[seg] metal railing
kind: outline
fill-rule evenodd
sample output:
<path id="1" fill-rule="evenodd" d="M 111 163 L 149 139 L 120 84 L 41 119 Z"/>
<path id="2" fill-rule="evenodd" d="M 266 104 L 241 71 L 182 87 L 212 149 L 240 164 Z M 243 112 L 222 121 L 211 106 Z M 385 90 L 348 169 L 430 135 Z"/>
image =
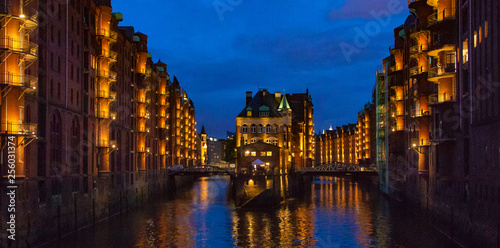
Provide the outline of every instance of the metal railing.
<path id="1" fill-rule="evenodd" d="M 97 98 L 114 99 L 112 100 L 116 99 L 117 93 L 113 91 L 106 91 L 100 90 L 102 91 L 98 91 L 96 92 L 96 96 Z"/>
<path id="2" fill-rule="evenodd" d="M 428 24 L 431 25 L 442 21 L 447 19 L 454 18 L 455 18 L 456 10 L 455 8 L 446 8 L 441 11 L 433 14 L 428 17 Z"/>
<path id="3" fill-rule="evenodd" d="M 98 55 L 112 60 L 116 60 L 117 56 L 117 52 L 109 50 L 105 50 L 107 51 L 101 51 L 101 53 L 102 54 Z"/>
<path id="4" fill-rule="evenodd" d="M 428 78 L 432 78 L 441 76 L 449 74 L 448 75 L 454 74 L 456 73 L 456 69 L 455 64 L 449 64 L 445 66 L 436 66 L 429 69 Z"/>
<path id="5" fill-rule="evenodd" d="M 96 116 L 97 118 L 106 119 L 110 119 L 115 120 L 117 115 L 117 113 L 116 112 L 108 111 L 97 111 L 96 109 Z"/>
<path id="6" fill-rule="evenodd" d="M 419 117 L 430 116 L 430 110 L 420 109 L 412 109 L 411 112 L 411 116 L 412 118 Z"/>
<path id="7" fill-rule="evenodd" d="M 112 40 L 117 40 L 117 32 L 107 29 L 98 29 L 97 31 L 97 35 L 100 36 L 102 36 Z"/>
<path id="8" fill-rule="evenodd" d="M 28 41 L 21 41 L 21 40 L 8 37 L 4 38 L 0 38 L 0 49 L 10 50 L 10 51 L 23 53 L 34 56 L 36 57 L 38 52 L 38 45 L 32 42 Z"/>
<path id="9" fill-rule="evenodd" d="M 116 81 L 117 75 L 117 73 L 113 71 L 99 70 L 97 70 L 97 76 L 100 77 L 105 78 L 107 79 Z"/>
<path id="10" fill-rule="evenodd" d="M 451 101 L 455 100 L 455 99 L 454 95 L 446 92 L 442 93 L 437 93 L 429 95 L 428 99 L 428 103 L 431 104 L 435 104 L 443 102 Z"/>
<path id="11" fill-rule="evenodd" d="M 4 123 L 0 123 L 0 134 L 5 135 L 18 135 L 29 136 L 33 136 L 37 134 L 37 124 L 29 124 L 10 122 L 2 122 Z"/>
<path id="12" fill-rule="evenodd" d="M 418 66 L 417 66 L 410 68 L 410 76 L 414 76 L 418 74 Z"/>
<path id="13" fill-rule="evenodd" d="M 415 45 L 411 47 L 410 48 L 410 54 L 414 54 L 426 51 L 428 50 L 428 44 L 417 44 L 419 45 Z"/>
<path id="14" fill-rule="evenodd" d="M 411 144 L 413 147 L 422 146 L 429 146 L 430 144 L 430 143 L 429 139 L 422 139 L 416 138 L 412 138 L 411 140 Z"/>
<path id="15" fill-rule="evenodd" d="M 0 73 L 0 84 L 15 86 L 19 87 L 23 87 L 31 89 L 35 89 L 37 88 L 38 78 L 33 76 L 22 74 L 15 74 L 7 72 L 5 73 Z"/>

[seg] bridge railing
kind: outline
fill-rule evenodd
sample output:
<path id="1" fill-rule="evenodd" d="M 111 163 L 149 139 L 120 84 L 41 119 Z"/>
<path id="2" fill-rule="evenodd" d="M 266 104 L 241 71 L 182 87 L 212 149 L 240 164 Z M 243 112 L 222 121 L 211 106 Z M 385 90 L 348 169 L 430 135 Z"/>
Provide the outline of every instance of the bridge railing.
<path id="1" fill-rule="evenodd" d="M 298 168 L 297 171 L 302 172 L 365 172 L 363 171 L 370 172 L 377 171 L 376 166 L 372 165 L 365 166 L 365 165 L 354 164 L 335 162 L 334 163 L 328 164 L 312 167 L 306 167 Z"/>

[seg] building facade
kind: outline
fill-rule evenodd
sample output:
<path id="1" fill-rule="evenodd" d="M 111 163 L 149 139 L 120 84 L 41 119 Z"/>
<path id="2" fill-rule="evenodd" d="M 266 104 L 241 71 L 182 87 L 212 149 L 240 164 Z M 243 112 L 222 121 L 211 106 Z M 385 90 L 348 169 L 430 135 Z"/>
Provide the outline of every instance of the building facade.
<path id="1" fill-rule="evenodd" d="M 390 56 L 383 60 L 383 65 L 377 74 L 375 105 L 377 113 L 376 132 L 377 162 L 381 179 L 381 190 L 397 198 L 409 200 L 419 207 L 424 207 L 441 216 L 453 215 L 456 227 L 455 238 L 461 233 L 473 233 L 488 245 L 496 243 L 498 220 L 498 211 L 491 211 L 500 207 L 500 183 L 491 175 L 498 175 L 500 162 L 499 137 L 500 119 L 498 114 L 500 99 L 498 91 L 499 73 L 499 56 L 498 27 L 490 23 L 497 23 L 500 6 L 496 1 L 482 1 L 450 0 L 430 1 L 417 0 L 409 2 L 410 14 L 403 25 L 394 29 L 394 46 L 389 49 Z"/>
<path id="2" fill-rule="evenodd" d="M 375 155 L 375 147 L 372 143 L 374 139 L 373 135 L 374 115 L 373 105 L 371 103 L 367 103 L 357 116 L 358 122 L 355 124 L 349 124 L 323 131 L 322 133 L 316 135 L 316 154 L 315 165 L 319 166 L 336 162 L 348 164 L 358 164 L 368 166 L 374 164 L 372 159 Z"/>
<path id="3" fill-rule="evenodd" d="M 270 93 L 265 89 L 260 89 L 254 97 L 251 92 L 246 92 L 246 105 L 242 112 L 236 117 L 236 146 L 238 150 L 237 154 L 238 168 L 248 168 L 250 164 L 243 164 L 243 157 L 251 155 L 244 146 L 250 145 L 261 141 L 282 148 L 282 152 L 273 154 L 278 157 L 273 161 L 280 161 L 280 164 L 272 164 L 270 169 L 285 171 L 293 167 L 296 168 L 307 166 L 308 162 L 311 166 L 314 157 L 313 138 L 313 106 L 311 98 L 307 91 L 305 94 L 282 95 L 281 92 Z M 257 146 L 251 149 L 257 149 Z"/>
<path id="4" fill-rule="evenodd" d="M 34 241 L 53 238 L 53 234 L 84 226 L 115 212 L 125 204 L 136 204 L 140 194 L 147 197 L 164 185 L 168 166 L 176 164 L 190 166 L 200 163 L 200 139 L 196 133 L 194 104 L 175 77 L 171 82 L 166 65 L 160 61 L 154 63 L 147 47 L 147 36 L 134 31 L 133 27 L 118 26 L 123 17 L 120 13 L 113 13 L 110 1 L 81 0 L 64 2 L 52 1 L 14 1 L 5 1 L 0 7 L 2 27 L 0 50 L 2 58 L 0 69 L 2 96 L 0 112 L 0 127 L 2 135 L 2 178 L 6 179 L 10 173 L 7 169 L 8 158 L 7 137 L 13 136 L 13 141 L 16 145 L 16 183 L 18 187 L 17 229 L 19 237 Z M 7 221 L 5 201 L 1 201 L 2 228 Z M 55 219 L 60 225 L 53 225 Z"/>

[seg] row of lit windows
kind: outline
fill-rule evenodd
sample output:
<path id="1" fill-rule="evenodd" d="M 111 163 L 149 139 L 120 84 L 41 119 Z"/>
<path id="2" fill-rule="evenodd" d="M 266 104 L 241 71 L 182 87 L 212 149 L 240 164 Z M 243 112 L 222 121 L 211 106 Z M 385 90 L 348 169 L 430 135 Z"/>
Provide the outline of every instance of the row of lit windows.
<path id="1" fill-rule="evenodd" d="M 270 157 L 271 155 L 272 157 L 272 151 L 261 151 L 260 154 L 261 157 L 266 156 Z M 257 156 L 257 152 L 255 151 L 245 151 L 245 156 Z"/>
<path id="2" fill-rule="evenodd" d="M 250 126 L 250 133 L 264 133 L 264 126 L 262 125 L 257 126 L 253 124 L 253 125 Z M 272 133 L 270 132 L 279 133 L 280 131 L 280 129 L 278 125 L 274 125 L 272 128 L 268 123 L 265 128 L 265 133 Z M 248 127 L 247 125 L 243 125 L 241 128 L 241 133 L 248 133 Z M 286 132 L 286 127 L 285 130 Z"/>

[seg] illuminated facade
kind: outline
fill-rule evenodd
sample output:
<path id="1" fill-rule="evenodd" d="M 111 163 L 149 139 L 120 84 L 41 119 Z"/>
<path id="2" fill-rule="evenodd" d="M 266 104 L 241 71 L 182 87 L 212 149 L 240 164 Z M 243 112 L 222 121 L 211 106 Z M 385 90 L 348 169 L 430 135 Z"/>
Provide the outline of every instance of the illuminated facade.
<path id="1" fill-rule="evenodd" d="M 24 213 L 18 216 L 19 237 L 26 237 L 30 240 L 41 240 L 51 234 L 73 230 L 114 213 L 126 203 L 132 205 L 159 193 L 166 184 L 166 173 L 168 166 L 179 164 L 189 166 L 201 163 L 201 141 L 196 133 L 195 110 L 193 103 L 175 77 L 171 82 L 166 65 L 160 61 L 153 63 L 147 47 L 147 36 L 134 31 L 134 27 L 121 27 L 122 13 L 113 13 L 109 1 L 82 0 L 65 3 L 41 1 L 8 1 L 0 6 L 0 14 L 2 25 L 0 48 L 2 59 L 0 69 L 1 104 L 0 113 L 0 129 L 2 136 L 2 165 L 6 163 L 6 138 L 13 135 L 16 146 L 16 182 L 19 186 L 17 211 Z M 8 174 L 7 167 L 2 166 L 2 177 L 6 178 Z M 55 218 L 61 225 L 53 225 Z M 2 227 L 6 224 L 2 216 Z"/>
<path id="2" fill-rule="evenodd" d="M 377 93 L 377 154 L 382 190 L 394 197 L 408 199 L 417 206 L 429 208 L 432 212 L 442 215 L 449 214 L 450 205 L 454 207 L 455 224 L 458 230 L 473 233 L 491 243 L 496 236 L 496 222 L 492 219 L 498 219 L 498 213 L 483 211 L 488 208 L 497 208 L 500 197 L 500 185 L 497 180 L 489 176 L 498 174 L 499 155 L 498 142 L 500 124 L 498 116 L 499 93 L 497 83 L 499 79 L 498 43 L 496 39 L 499 29 L 491 25 L 498 17 L 500 6 L 493 1 L 411 0 L 409 4 L 411 14 L 403 25 L 394 29 L 394 45 L 389 51 L 391 55 L 383 60 L 383 66 L 377 75 L 376 89 Z"/>
<path id="3" fill-rule="evenodd" d="M 16 166 L 15 175 L 18 180 L 28 177 L 37 176 L 29 167 L 36 165 L 36 144 L 31 142 L 37 137 L 37 114 L 36 97 L 38 89 L 37 63 L 38 55 L 38 46 L 35 41 L 37 36 L 36 31 L 38 23 L 37 17 L 38 13 L 37 1 L 26 2 L 22 1 L 9 1 L 9 4 L 1 4 L 0 9 L 0 21 L 1 25 L 0 42 L 1 55 L 0 78 L 1 99 L 0 104 L 0 121 L 2 164 L 2 175 L 5 179 L 9 171 L 7 165 L 9 153 L 7 143 L 13 141 L 15 148 Z"/>
<path id="4" fill-rule="evenodd" d="M 355 124 L 350 124 L 341 126 L 334 129 L 325 130 L 316 136 L 316 166 L 338 162 L 350 164 L 354 164 L 371 165 L 373 162 L 372 158 L 374 158 L 375 148 L 372 142 L 374 139 L 373 127 L 374 123 L 374 115 L 373 106 L 371 103 L 367 103 L 363 109 L 358 114 L 358 122 Z"/>
<path id="5" fill-rule="evenodd" d="M 245 153 L 250 150 L 252 145 L 260 141 L 281 148 L 281 152 L 274 152 L 272 160 L 275 161 L 271 168 L 279 168 L 284 171 L 292 166 L 296 168 L 311 165 L 314 157 L 313 122 L 313 106 L 311 98 L 307 92 L 304 94 L 290 94 L 282 95 L 281 92 L 270 93 L 265 89 L 260 89 L 254 97 L 251 92 L 246 92 L 246 105 L 242 112 L 236 117 L 236 146 L 238 150 L 238 165 L 240 168 L 249 167 L 248 162 L 244 165 L 242 159 L 251 155 Z M 256 148 L 255 152 L 261 152 Z M 244 148 L 246 145 L 248 149 Z"/>

